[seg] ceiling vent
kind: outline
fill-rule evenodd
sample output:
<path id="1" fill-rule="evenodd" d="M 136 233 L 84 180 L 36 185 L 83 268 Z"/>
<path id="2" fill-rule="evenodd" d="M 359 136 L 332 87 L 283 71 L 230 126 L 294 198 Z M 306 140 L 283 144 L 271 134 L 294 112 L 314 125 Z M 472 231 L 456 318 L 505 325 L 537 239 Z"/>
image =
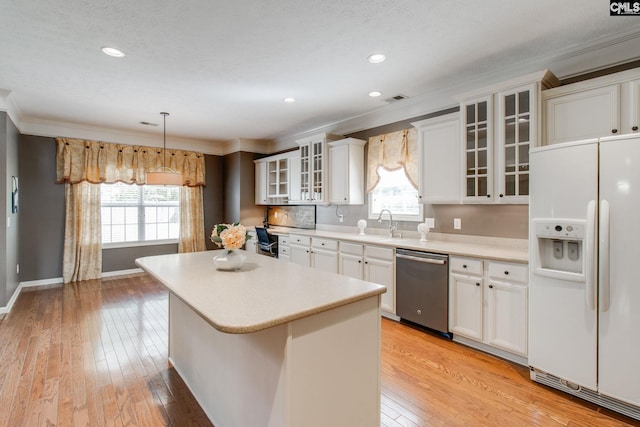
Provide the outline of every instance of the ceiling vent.
<path id="1" fill-rule="evenodd" d="M 403 100 L 408 98 L 410 97 L 400 94 L 399 94 L 384 100 L 385 102 L 390 103 L 391 103 Z"/>

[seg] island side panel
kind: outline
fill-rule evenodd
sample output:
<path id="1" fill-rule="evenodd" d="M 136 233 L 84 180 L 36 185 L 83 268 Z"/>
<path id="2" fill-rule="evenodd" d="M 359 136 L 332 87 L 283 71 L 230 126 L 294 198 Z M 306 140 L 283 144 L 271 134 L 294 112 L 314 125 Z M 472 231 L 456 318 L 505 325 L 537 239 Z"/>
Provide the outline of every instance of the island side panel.
<path id="1" fill-rule="evenodd" d="M 376 296 L 291 322 L 289 345 L 287 349 L 287 399 L 290 403 L 287 426 L 321 427 L 326 426 L 380 426 L 380 362 L 381 340 L 380 296 Z"/>
<path id="2" fill-rule="evenodd" d="M 285 324 L 250 334 L 229 334 L 218 331 L 170 292 L 170 334 L 169 341 L 171 361 L 213 424 L 217 426 L 284 426 L 284 388 L 285 352 L 289 328 Z"/>

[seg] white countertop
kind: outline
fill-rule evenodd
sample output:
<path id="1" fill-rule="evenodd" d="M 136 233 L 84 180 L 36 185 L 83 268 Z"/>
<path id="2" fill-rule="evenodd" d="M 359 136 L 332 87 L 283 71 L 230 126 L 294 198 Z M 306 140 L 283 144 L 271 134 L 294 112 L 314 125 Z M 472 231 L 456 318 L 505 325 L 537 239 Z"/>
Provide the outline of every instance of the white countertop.
<path id="1" fill-rule="evenodd" d="M 164 255 L 140 258 L 135 263 L 157 279 L 215 328 L 225 333 L 250 333 L 291 321 L 386 292 L 386 288 L 380 285 L 301 266 L 269 257 L 242 251 L 246 258 L 244 266 L 239 271 L 217 271 L 212 258 L 223 251 L 206 251 L 193 253 Z"/>
<path id="2" fill-rule="evenodd" d="M 398 248 L 403 248 L 433 252 L 457 256 L 464 256 L 511 262 L 528 263 L 528 257 L 527 240 L 519 239 L 488 238 L 475 236 L 449 235 L 438 233 L 429 233 L 427 242 L 422 242 L 417 238 L 411 235 L 405 238 L 391 238 L 386 235 L 376 234 L 359 235 L 358 232 L 350 232 L 327 230 L 318 230 L 298 229 L 279 227 L 268 228 L 269 233 L 277 235 L 295 234 L 334 239 L 338 240 Z"/>

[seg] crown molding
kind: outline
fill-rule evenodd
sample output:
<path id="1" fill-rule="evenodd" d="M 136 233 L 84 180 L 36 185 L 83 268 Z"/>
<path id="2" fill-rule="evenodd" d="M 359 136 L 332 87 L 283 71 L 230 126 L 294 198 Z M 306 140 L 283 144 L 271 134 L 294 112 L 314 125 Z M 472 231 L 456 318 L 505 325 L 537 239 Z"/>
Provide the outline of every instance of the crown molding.
<path id="1" fill-rule="evenodd" d="M 21 133 L 38 136 L 51 137 L 63 137 L 85 139 L 103 141 L 129 145 L 141 145 L 153 147 L 163 147 L 162 137 L 154 134 L 126 131 L 117 129 L 40 119 L 25 119 L 20 122 L 19 128 Z M 204 154 L 219 155 L 225 155 L 221 141 L 170 136 L 168 147 L 196 151 Z"/>
<path id="2" fill-rule="evenodd" d="M 5 111 L 20 132 L 20 123 L 22 115 L 20 110 L 15 100 L 12 92 L 8 90 L 4 89 L 0 89 L 0 111 Z"/>

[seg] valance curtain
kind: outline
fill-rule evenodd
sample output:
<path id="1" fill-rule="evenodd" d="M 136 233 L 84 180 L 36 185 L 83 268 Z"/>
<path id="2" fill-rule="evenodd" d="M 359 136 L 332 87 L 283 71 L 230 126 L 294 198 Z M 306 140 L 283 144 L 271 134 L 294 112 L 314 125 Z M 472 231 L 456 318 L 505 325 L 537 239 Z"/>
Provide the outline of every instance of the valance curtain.
<path id="1" fill-rule="evenodd" d="M 57 138 L 57 183 L 75 183 L 86 181 L 92 183 L 111 183 L 122 182 L 128 184 L 146 184 L 146 173 L 159 168 L 163 166 L 164 150 L 160 148 L 119 144 L 68 138 Z M 186 187 L 205 186 L 205 178 L 204 155 L 189 151 L 166 149 L 166 166 L 184 175 Z"/>
<path id="2" fill-rule="evenodd" d="M 367 170 L 367 193 L 374 190 L 380 178 L 377 171 L 379 167 L 392 171 L 403 168 L 409 181 L 414 188 L 418 189 L 419 175 L 419 160 L 417 130 L 416 128 L 410 128 L 399 131 L 381 135 L 370 137 L 368 143 Z"/>
<path id="3" fill-rule="evenodd" d="M 57 183 L 65 183 L 65 202 L 66 206 L 65 237 L 63 260 L 63 281 L 66 282 L 94 279 L 101 277 L 102 264 L 100 196 L 100 183 L 121 183 L 142 185 L 146 183 L 146 173 L 162 167 L 164 159 L 164 150 L 159 148 L 127 145 L 68 138 L 56 138 L 57 152 L 56 156 L 57 172 Z M 166 166 L 183 174 L 185 183 L 180 192 L 180 237 L 178 246 L 179 252 L 205 251 L 202 191 L 205 181 L 204 154 L 180 150 L 166 150 Z"/>

